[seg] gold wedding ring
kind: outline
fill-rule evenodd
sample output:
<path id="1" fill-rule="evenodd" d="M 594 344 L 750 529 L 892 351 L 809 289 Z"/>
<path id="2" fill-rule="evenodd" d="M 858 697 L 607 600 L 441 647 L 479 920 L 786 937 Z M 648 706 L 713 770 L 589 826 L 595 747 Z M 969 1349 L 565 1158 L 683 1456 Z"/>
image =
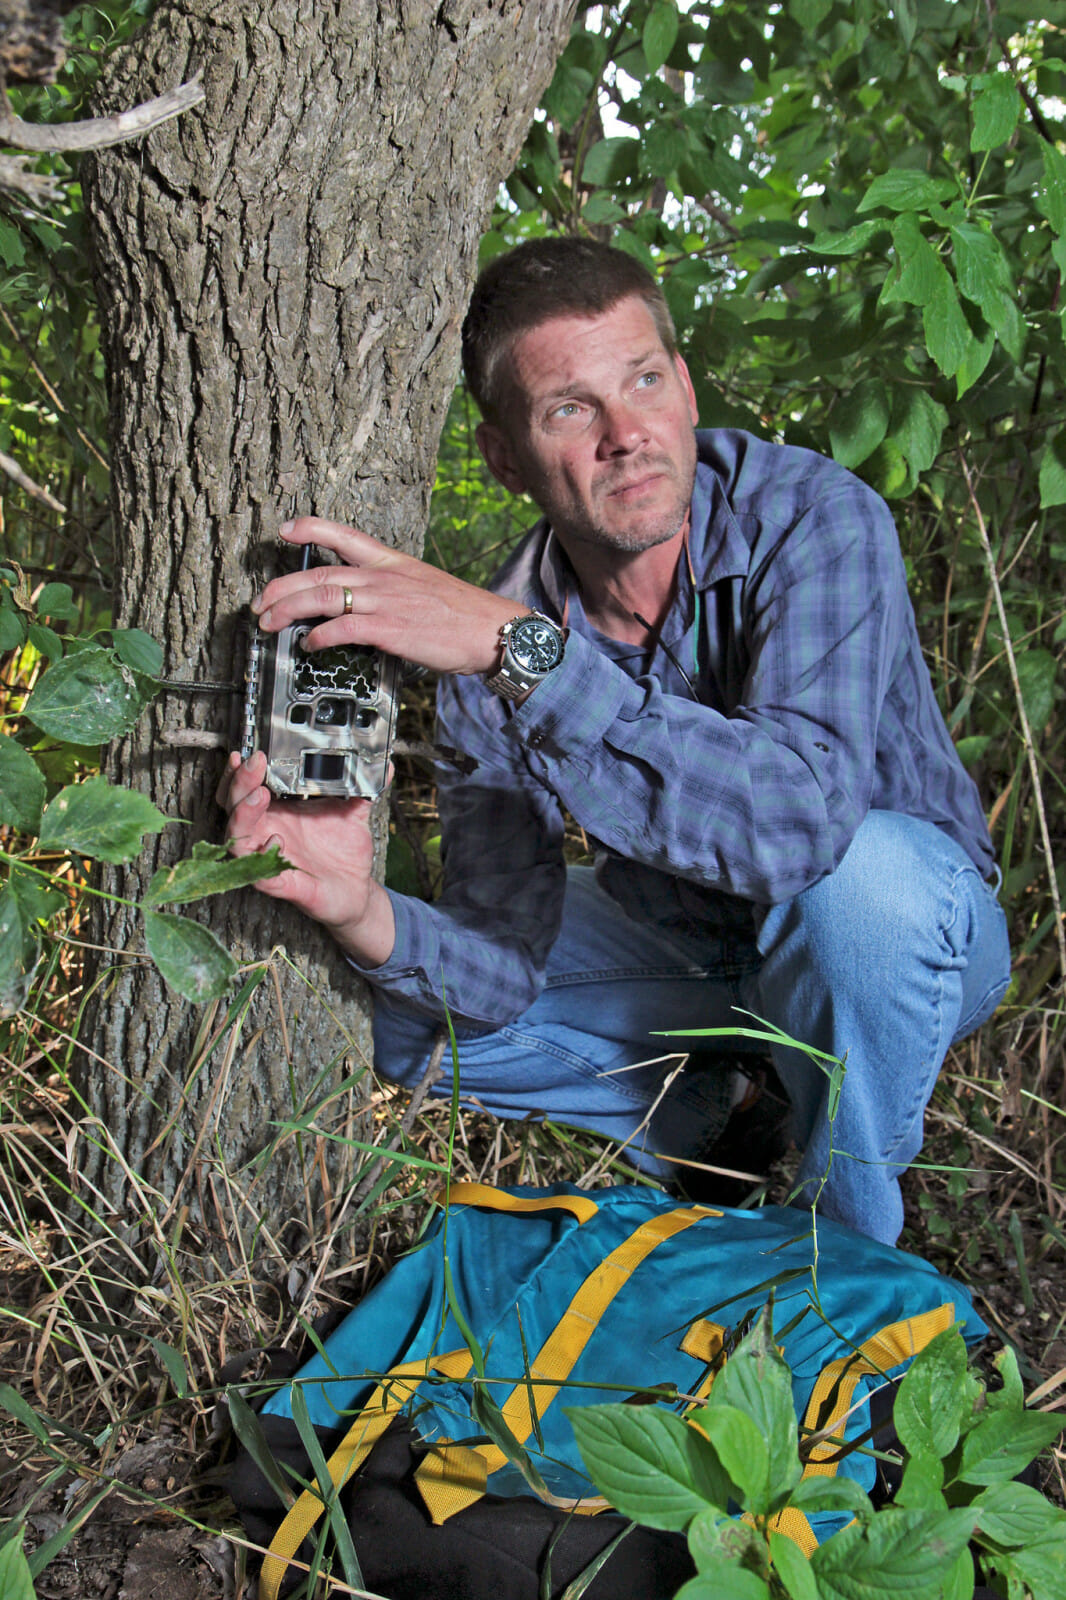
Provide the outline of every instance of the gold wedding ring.
<path id="1" fill-rule="evenodd" d="M 343 591 L 344 600 L 343 615 L 351 615 L 353 608 L 353 594 L 351 588 L 344 586 Z"/>

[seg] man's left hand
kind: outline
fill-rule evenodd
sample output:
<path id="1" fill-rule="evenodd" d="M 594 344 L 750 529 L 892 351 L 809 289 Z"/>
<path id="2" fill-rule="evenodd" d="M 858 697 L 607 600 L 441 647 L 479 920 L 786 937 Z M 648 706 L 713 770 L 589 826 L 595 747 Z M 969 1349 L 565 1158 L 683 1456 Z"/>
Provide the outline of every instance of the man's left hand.
<path id="1" fill-rule="evenodd" d="M 357 529 L 318 518 L 302 517 L 281 527 L 281 537 L 296 545 L 315 544 L 336 552 L 340 565 L 310 567 L 272 580 L 253 604 L 261 628 L 270 633 L 307 618 L 325 618 L 307 634 L 306 646 L 313 650 L 348 644 L 370 646 L 434 670 L 460 674 L 491 673 L 498 666 L 502 625 L 529 608 L 466 582 L 388 546 Z"/>

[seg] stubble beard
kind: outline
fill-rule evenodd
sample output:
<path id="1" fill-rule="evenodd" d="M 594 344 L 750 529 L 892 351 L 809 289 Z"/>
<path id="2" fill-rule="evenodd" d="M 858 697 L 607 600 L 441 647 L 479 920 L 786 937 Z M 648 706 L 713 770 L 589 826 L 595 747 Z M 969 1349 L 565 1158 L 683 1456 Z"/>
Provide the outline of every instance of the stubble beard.
<path id="1" fill-rule="evenodd" d="M 552 528 L 563 541 L 626 554 L 634 554 L 670 541 L 679 533 L 688 516 L 695 479 L 694 459 L 686 488 L 679 487 L 671 504 L 643 523 L 639 511 L 634 515 L 632 528 L 613 526 L 586 514 L 572 506 L 542 507 Z M 610 484 L 605 492 L 610 493 Z"/>

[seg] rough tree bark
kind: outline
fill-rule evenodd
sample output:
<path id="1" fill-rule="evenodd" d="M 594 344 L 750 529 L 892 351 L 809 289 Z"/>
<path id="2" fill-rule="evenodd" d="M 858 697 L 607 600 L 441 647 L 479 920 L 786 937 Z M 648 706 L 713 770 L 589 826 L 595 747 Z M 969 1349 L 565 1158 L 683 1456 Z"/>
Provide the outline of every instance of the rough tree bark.
<path id="1" fill-rule="evenodd" d="M 240 626 L 257 581 L 275 568 L 277 523 L 298 510 L 349 521 L 409 551 L 421 548 L 440 430 L 457 366 L 458 336 L 485 218 L 566 38 L 577 0 L 293 0 L 189 0 L 163 6 L 107 73 L 106 106 L 130 104 L 201 72 L 206 102 L 140 143 L 94 157 L 87 183 L 109 372 L 117 566 L 116 623 L 145 629 L 165 643 L 167 677 L 231 682 L 241 676 Z M 103 958 L 79 1088 L 123 1160 L 85 1150 L 85 1176 L 118 1208 L 128 1195 L 123 1162 L 168 1200 L 191 1204 L 208 1228 L 233 1226 L 218 1168 L 247 1173 L 269 1139 L 268 1124 L 335 1095 L 320 1123 L 336 1128 L 357 1110 L 362 1092 L 335 1094 L 339 1077 L 360 1067 L 368 1051 L 368 999 L 330 943 L 308 922 L 248 889 L 193 909 L 244 963 L 276 953 L 245 1014 L 227 1025 L 224 1005 L 206 1018 L 169 991 L 147 963 L 129 958 L 144 946 L 136 912 L 102 903 L 95 936 L 124 959 Z M 222 755 L 197 746 L 234 730 L 238 699 L 167 692 L 109 759 L 109 777 L 141 789 L 190 828 L 169 830 L 114 887 L 132 899 L 156 867 L 221 832 L 213 797 Z M 345 1180 L 343 1146 L 312 1136 L 258 1167 L 242 1219 L 310 1224 L 305 1192 L 313 1168 L 321 1195 Z"/>

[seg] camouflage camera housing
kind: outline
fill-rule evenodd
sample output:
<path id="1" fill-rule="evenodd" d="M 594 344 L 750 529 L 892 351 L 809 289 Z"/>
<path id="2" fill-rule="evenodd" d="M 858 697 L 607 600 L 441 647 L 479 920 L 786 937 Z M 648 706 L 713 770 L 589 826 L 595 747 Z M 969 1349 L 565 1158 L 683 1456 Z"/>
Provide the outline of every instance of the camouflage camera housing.
<path id="1" fill-rule="evenodd" d="M 312 619 L 283 629 L 275 635 L 254 634 L 249 653 L 241 753 L 245 760 L 259 747 L 267 757 L 266 785 L 276 796 L 286 798 L 374 798 L 386 788 L 396 715 L 399 661 L 376 650 L 353 645 L 306 652 L 300 642 L 316 624 Z"/>

